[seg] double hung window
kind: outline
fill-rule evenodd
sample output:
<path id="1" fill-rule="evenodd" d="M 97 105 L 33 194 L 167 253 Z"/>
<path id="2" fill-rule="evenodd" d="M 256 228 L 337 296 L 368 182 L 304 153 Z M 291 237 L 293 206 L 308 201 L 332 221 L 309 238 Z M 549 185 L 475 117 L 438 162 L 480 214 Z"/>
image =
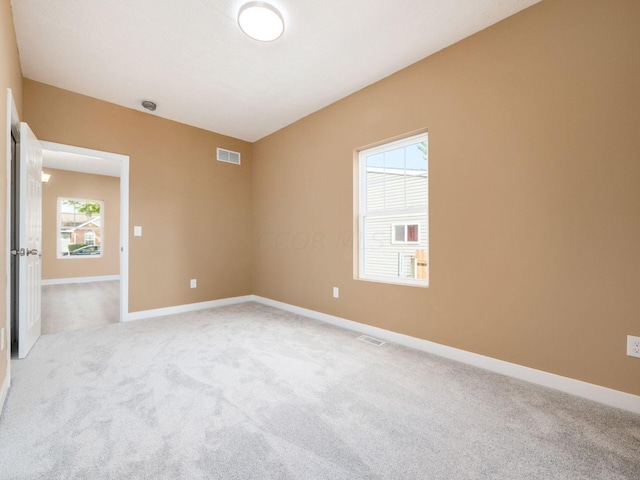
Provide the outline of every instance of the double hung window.
<path id="1" fill-rule="evenodd" d="M 359 152 L 359 249 L 358 264 L 359 278 L 394 283 L 428 286 L 428 139 L 425 133 Z"/>

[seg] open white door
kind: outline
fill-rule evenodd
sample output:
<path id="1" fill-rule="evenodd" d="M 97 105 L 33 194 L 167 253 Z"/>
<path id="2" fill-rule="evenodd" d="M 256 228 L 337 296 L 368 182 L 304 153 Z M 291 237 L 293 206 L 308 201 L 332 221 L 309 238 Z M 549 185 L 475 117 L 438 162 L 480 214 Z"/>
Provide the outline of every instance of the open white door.
<path id="1" fill-rule="evenodd" d="M 19 179 L 17 187 L 19 188 L 19 228 L 18 253 L 19 259 L 18 276 L 18 354 L 19 358 L 25 358 L 41 334 L 41 248 L 42 226 L 42 185 L 41 181 L 42 165 L 42 147 L 28 125 L 22 121 L 20 125 L 19 158 Z"/>

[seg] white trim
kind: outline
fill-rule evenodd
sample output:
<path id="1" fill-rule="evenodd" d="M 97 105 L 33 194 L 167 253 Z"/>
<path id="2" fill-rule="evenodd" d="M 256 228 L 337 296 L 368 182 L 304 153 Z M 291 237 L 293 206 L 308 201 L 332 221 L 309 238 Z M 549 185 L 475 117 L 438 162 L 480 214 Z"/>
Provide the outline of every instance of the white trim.
<path id="1" fill-rule="evenodd" d="M 420 133 L 398 139 L 393 141 L 387 142 L 382 143 L 377 146 L 369 148 L 365 148 L 359 151 L 359 153 L 364 152 L 368 155 L 374 155 L 392 150 L 403 147 L 422 142 L 427 137 L 428 133 L 427 131 Z"/>
<path id="2" fill-rule="evenodd" d="M 403 277 L 377 276 L 371 275 L 364 277 L 356 278 L 353 280 L 360 281 L 365 281 L 377 283 L 382 283 L 395 285 L 410 286 L 415 287 L 428 288 L 430 284 L 423 279 L 417 279 L 409 277 Z"/>
<path id="3" fill-rule="evenodd" d="M 244 296 L 234 297 L 210 301 L 181 305 L 170 307 L 148 310 L 129 313 L 126 321 L 133 321 L 137 320 L 164 316 L 177 314 L 212 308 L 249 302 L 254 300 L 253 295 L 248 295 Z"/>
<path id="4" fill-rule="evenodd" d="M 47 150 L 74 154 L 83 156 L 94 157 L 107 160 L 122 161 L 129 158 L 127 155 L 124 155 L 108 152 L 90 149 L 74 146 L 45 141 L 40 141 L 43 150 Z"/>
<path id="5" fill-rule="evenodd" d="M 74 284 L 79 283 L 89 283 L 96 282 L 109 281 L 120 280 L 120 275 L 109 275 L 105 276 L 92 276 L 82 277 L 66 278 L 50 279 L 42 280 L 40 284 L 44 285 Z"/>
<path id="6" fill-rule="evenodd" d="M 129 166 L 130 160 L 130 156 L 96 150 L 44 141 L 41 141 L 42 148 L 45 150 L 64 152 L 107 160 L 111 160 L 120 162 L 120 322 L 126 321 L 128 316 L 129 265 Z"/>
<path id="7" fill-rule="evenodd" d="M 344 328 L 369 335 L 383 340 L 419 350 L 511 377 L 560 391 L 607 405 L 640 414 L 640 396 L 635 395 L 620 391 L 516 364 L 436 343 L 330 315 L 258 296 L 252 295 L 253 301 Z"/>
<path id="8" fill-rule="evenodd" d="M 10 383 L 10 379 L 8 374 L 4 380 L 3 384 L 0 388 L 0 415 L 2 414 L 4 405 L 7 397 Z"/>
<path id="9" fill-rule="evenodd" d="M 12 233 L 11 222 L 12 211 L 11 210 L 12 203 L 11 199 L 12 193 L 11 136 L 12 130 L 18 132 L 20 121 L 11 88 L 7 88 L 7 111 L 6 115 L 7 129 L 6 133 L 7 137 L 6 148 L 6 200 L 5 223 L 5 244 L 6 248 L 5 252 L 6 270 L 6 311 L 5 315 L 6 329 L 5 346 L 7 367 L 5 379 L 0 394 L 0 413 L 7 392 L 10 386 L 11 372 L 11 349 L 12 345 L 11 316 L 11 298 L 13 287 L 11 280 L 11 235 Z"/>
<path id="10" fill-rule="evenodd" d="M 129 163 L 129 157 L 122 156 L 121 160 L 120 191 L 120 198 L 121 202 L 120 211 L 120 322 L 125 322 L 129 313 L 128 307 L 129 289 Z"/>

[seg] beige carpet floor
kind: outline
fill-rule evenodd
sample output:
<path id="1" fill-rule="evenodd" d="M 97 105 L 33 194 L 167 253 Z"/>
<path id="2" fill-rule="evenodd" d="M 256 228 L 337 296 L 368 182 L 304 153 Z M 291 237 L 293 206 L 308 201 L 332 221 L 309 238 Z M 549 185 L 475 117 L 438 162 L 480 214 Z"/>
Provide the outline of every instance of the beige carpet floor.
<path id="1" fill-rule="evenodd" d="M 111 281 L 50 285 L 43 285 L 42 290 L 42 334 L 48 334 L 104 325 L 119 322 L 119 280 Z"/>
<path id="2" fill-rule="evenodd" d="M 70 479 L 257 479 L 345 480 L 368 479 L 428 480 L 437 479 L 640 479 L 640 416 L 392 344 L 377 347 L 357 340 L 355 333 L 255 303 L 41 336 L 27 359 L 12 361 L 13 384 L 0 420 L 0 476 L 3 480 Z"/>

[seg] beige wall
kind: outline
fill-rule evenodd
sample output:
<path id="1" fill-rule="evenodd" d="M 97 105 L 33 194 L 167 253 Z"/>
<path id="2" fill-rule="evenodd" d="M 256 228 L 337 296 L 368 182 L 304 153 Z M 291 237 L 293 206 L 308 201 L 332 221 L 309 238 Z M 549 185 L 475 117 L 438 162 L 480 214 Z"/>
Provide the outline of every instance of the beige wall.
<path id="1" fill-rule="evenodd" d="M 42 210 L 43 214 L 42 235 L 42 279 L 57 279 L 94 276 L 118 275 L 120 270 L 119 262 L 120 226 L 120 179 L 112 176 L 96 175 L 46 168 L 43 171 L 52 175 L 48 183 L 43 184 L 43 193 Z M 102 201 L 104 205 L 102 220 L 104 229 L 102 233 L 102 257 L 77 257 L 57 258 L 57 207 L 58 197 L 63 197 L 96 200 Z"/>
<path id="2" fill-rule="evenodd" d="M 625 356 L 626 334 L 640 335 L 640 134 L 640 1 L 566 1 L 554 0 L 539 4 L 253 144 L 253 293 L 285 302 L 557 374 L 640 395 L 640 360 Z M 396 286 L 353 280 L 353 246 L 348 240 L 353 228 L 353 149 L 422 128 L 430 130 L 430 288 Z M 333 299 L 331 286 L 340 286 L 340 299 Z"/>
<path id="3" fill-rule="evenodd" d="M 130 155 L 130 208 L 129 311 L 133 312 L 251 294 L 250 264 L 251 144 L 168 120 L 147 113 L 126 108 L 25 79 L 23 83 L 24 97 L 24 116 L 36 135 L 43 140 L 126 155 Z M 242 152 L 242 166 L 237 166 L 215 161 L 216 146 Z M 134 225 L 143 226 L 143 237 L 134 237 L 132 233 Z M 191 277 L 199 280 L 197 289 L 188 288 Z"/>
<path id="4" fill-rule="evenodd" d="M 6 89 L 11 87 L 19 115 L 22 109 L 21 72 L 9 0 L 0 0 L 0 160 L 0 173 L 0 214 L 3 219 L 0 223 L 1 227 L 0 241 L 4 247 L 0 256 L 0 329 L 5 328 L 5 344 L 0 352 L 0 388 L 4 383 L 8 369 L 7 360 L 7 355 L 10 338 L 8 334 L 9 322 L 6 313 L 7 308 L 6 299 L 7 284 L 5 275 L 6 267 L 6 253 L 10 247 L 6 242 L 6 184 L 7 138 L 6 134 L 7 130 L 6 114 L 7 110 L 6 100 L 7 96 Z"/>

